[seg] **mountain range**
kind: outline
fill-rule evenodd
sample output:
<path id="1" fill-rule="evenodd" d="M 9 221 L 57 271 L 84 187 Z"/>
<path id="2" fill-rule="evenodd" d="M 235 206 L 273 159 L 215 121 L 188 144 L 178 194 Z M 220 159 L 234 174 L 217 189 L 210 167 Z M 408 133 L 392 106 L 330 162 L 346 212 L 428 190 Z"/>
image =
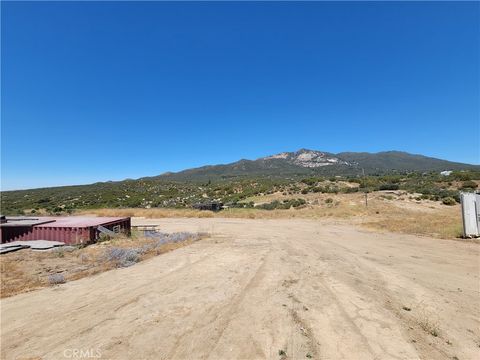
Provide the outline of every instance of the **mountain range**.
<path id="1" fill-rule="evenodd" d="M 480 166 L 455 162 L 398 151 L 390 151 L 374 153 L 360 152 L 343 152 L 338 154 L 306 149 L 301 149 L 294 152 L 285 152 L 253 160 L 244 159 L 228 164 L 212 165 L 189 169 L 175 173 L 166 173 L 153 178 L 159 179 L 185 181 L 240 177 L 253 177 L 264 176 L 275 177 L 319 175 L 328 176 L 341 175 L 382 174 L 396 172 L 421 172 L 453 170 L 479 170 Z"/>
<path id="2" fill-rule="evenodd" d="M 207 166 L 133 180 L 100 182 L 87 185 L 77 185 L 1 192 L 0 203 L 3 214 L 31 214 L 38 213 L 55 214 L 70 213 L 76 209 L 107 208 L 189 207 L 206 199 L 220 200 L 225 203 L 235 203 L 255 195 L 280 191 L 297 197 L 301 191 L 325 192 L 345 191 L 334 185 L 311 186 L 301 190 L 309 180 L 324 178 L 337 176 L 356 177 L 364 175 L 417 173 L 409 177 L 409 181 L 402 183 L 402 188 L 411 192 L 437 196 L 453 196 L 457 193 L 449 187 L 448 182 L 456 178 L 469 180 L 472 176 L 471 172 L 459 173 L 452 177 L 445 177 L 446 183 L 440 185 L 435 182 L 441 181 L 439 172 L 449 170 L 473 170 L 480 174 L 480 166 L 459 163 L 396 151 L 373 153 L 363 153 L 347 152 L 337 154 L 305 149 L 292 152 L 285 152 L 252 160 L 243 159 L 229 164 Z M 370 181 L 376 189 L 387 180 L 378 178 Z M 421 176 L 425 172 L 433 172 L 438 175 Z M 460 186 L 470 186 L 472 182 L 467 181 Z"/>

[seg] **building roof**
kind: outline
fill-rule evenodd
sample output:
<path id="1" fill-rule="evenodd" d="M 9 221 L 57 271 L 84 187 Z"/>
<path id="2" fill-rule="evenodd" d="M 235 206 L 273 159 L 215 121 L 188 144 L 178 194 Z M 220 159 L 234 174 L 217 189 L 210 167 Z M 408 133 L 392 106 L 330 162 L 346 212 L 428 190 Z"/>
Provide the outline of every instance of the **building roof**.
<path id="1" fill-rule="evenodd" d="M 128 219 L 124 217 L 97 217 L 75 216 L 70 216 L 68 217 L 51 217 L 56 221 L 53 223 L 44 223 L 37 226 L 39 227 L 90 227 L 107 224 Z"/>
<path id="2" fill-rule="evenodd" d="M 98 217 L 76 216 L 67 216 L 65 217 L 34 217 L 36 218 L 28 217 L 7 217 L 7 222 L 1 224 L 1 227 L 16 227 L 25 226 L 48 227 L 92 227 L 100 225 L 110 224 L 110 223 L 129 219 L 124 217 Z"/>
<path id="3" fill-rule="evenodd" d="M 49 218 L 32 218 L 12 217 L 6 217 L 6 222 L 0 224 L 0 227 L 28 227 L 41 224 L 54 222 L 56 220 Z"/>

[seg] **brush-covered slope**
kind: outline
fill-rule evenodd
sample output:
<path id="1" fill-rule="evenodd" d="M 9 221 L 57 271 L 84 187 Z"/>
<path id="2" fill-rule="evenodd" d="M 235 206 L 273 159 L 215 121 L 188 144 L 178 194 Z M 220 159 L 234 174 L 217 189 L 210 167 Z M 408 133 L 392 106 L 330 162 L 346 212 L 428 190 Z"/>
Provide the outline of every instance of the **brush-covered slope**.
<path id="1" fill-rule="evenodd" d="M 365 170 L 365 175 L 380 174 L 389 174 L 388 177 L 372 176 L 366 183 L 374 189 L 386 184 L 391 186 L 390 182 L 395 178 L 395 186 L 413 193 L 422 193 L 439 199 L 448 196 L 453 196 L 457 193 L 450 188 L 453 181 L 461 180 L 465 183 L 455 184 L 462 187 L 471 186 L 471 182 L 465 180 L 480 179 L 480 175 L 470 173 L 480 173 L 480 166 L 457 163 L 394 151 L 374 154 L 364 153 L 344 153 L 336 154 L 302 149 L 295 152 L 286 152 L 253 160 L 242 160 L 230 164 L 209 166 L 140 179 L 98 183 L 87 185 L 0 192 L 1 208 L 3 214 L 59 214 L 72 212 L 76 209 L 83 209 L 105 207 L 189 207 L 193 204 L 210 199 L 218 200 L 227 203 L 235 203 L 253 196 L 278 192 L 299 196 L 309 191 L 335 192 L 347 190 L 336 187 L 337 175 L 359 177 Z M 307 186 L 309 179 L 328 179 L 329 185 Z M 443 170 L 478 170 L 473 172 L 458 172 L 446 177 L 438 173 Z M 411 176 L 403 176 L 404 172 L 417 172 Z"/>
<path id="2" fill-rule="evenodd" d="M 236 177 L 248 177 L 267 176 L 282 177 L 300 175 L 322 175 L 326 176 L 343 175 L 360 175 L 364 170 L 366 174 L 382 174 L 396 171 L 400 172 L 411 171 L 421 172 L 449 170 L 469 170 L 480 169 L 479 166 L 452 162 L 439 159 L 396 151 L 373 153 L 364 153 L 346 152 L 337 154 L 305 149 L 294 152 L 285 152 L 253 160 L 241 160 L 233 163 L 196 168 L 174 173 L 163 174 L 157 177 L 172 180 L 199 180 Z"/>

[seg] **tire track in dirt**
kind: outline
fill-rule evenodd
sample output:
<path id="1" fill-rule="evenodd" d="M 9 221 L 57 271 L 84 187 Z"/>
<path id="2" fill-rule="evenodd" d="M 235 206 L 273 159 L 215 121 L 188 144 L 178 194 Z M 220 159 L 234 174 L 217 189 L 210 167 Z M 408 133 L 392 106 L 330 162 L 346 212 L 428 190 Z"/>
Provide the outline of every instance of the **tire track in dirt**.
<path id="1" fill-rule="evenodd" d="M 332 254 L 331 250 L 307 247 L 303 253 L 302 248 L 292 246 L 291 243 L 286 243 L 282 246 L 287 250 L 289 254 L 295 257 L 305 259 L 306 264 L 311 263 L 305 258 L 318 256 L 324 259 L 319 265 L 323 273 L 319 276 L 312 275 L 311 268 L 309 265 L 302 265 L 297 262 L 297 267 L 294 271 L 298 274 L 298 279 L 295 283 L 295 287 L 300 288 L 305 287 L 307 283 L 315 284 L 323 291 L 317 291 L 318 294 L 322 296 L 324 302 L 335 305 L 341 315 L 341 322 L 351 329 L 350 332 L 360 337 L 362 345 L 368 353 L 367 357 L 374 357 L 382 354 L 387 355 L 389 350 L 380 346 L 380 351 L 373 348 L 370 344 L 373 341 L 367 337 L 361 327 L 358 320 L 369 321 L 367 318 L 362 318 L 359 314 L 363 309 L 357 306 L 353 311 L 348 309 L 354 304 L 350 301 L 349 307 L 345 307 L 345 297 L 340 296 L 336 290 L 337 286 L 348 287 L 351 293 L 351 299 L 357 294 L 369 297 L 371 301 L 380 302 L 383 301 L 364 289 L 359 289 L 358 285 L 354 288 L 350 288 L 351 284 L 345 283 L 345 279 L 341 280 L 346 273 L 357 274 L 367 273 L 371 276 L 376 277 L 370 272 L 366 272 L 365 269 L 360 269 L 354 259 L 346 258 L 338 254 Z M 300 304 L 305 303 L 297 290 L 293 296 Z M 331 272 L 331 265 L 335 263 L 335 272 Z M 399 358 L 392 354 L 389 354 L 389 358 Z"/>
<path id="2" fill-rule="evenodd" d="M 478 358 L 480 312 L 476 306 L 480 301 L 478 285 L 480 247 L 459 242 L 390 234 L 372 234 L 349 226 L 297 219 L 281 220 L 240 220 L 224 222 L 219 218 L 206 219 L 162 219 L 157 222 L 172 231 L 214 227 L 222 241 L 202 241 L 146 261 L 127 269 L 116 270 L 62 285 L 55 289 L 45 289 L 1 300 L 2 324 L 1 329 L 2 359 L 31 358 L 59 359 L 65 348 L 100 347 L 104 359 L 225 359 L 267 358 L 277 360 L 282 357 L 304 359 L 307 354 L 316 359 L 409 359 L 421 358 L 450 359 L 455 356 L 462 360 Z M 428 334 L 415 322 L 419 299 L 425 299 L 442 320 L 441 333 L 436 337 Z M 412 305 L 411 312 L 401 309 L 404 304 Z"/>
<path id="3" fill-rule="evenodd" d="M 220 309 L 218 317 L 220 321 L 218 325 L 219 330 L 213 343 L 212 350 L 207 353 L 209 357 L 214 351 L 225 331 L 230 324 L 232 320 L 234 314 L 238 313 L 241 305 L 249 294 L 254 288 L 258 286 L 264 276 L 264 272 L 266 265 L 265 255 L 260 258 L 260 264 L 254 272 L 253 276 L 248 280 L 246 284 L 241 290 L 239 294 L 234 297 L 230 303 L 221 310 Z M 260 357 L 265 354 L 259 354 Z"/>
<path id="4" fill-rule="evenodd" d="M 342 274 L 336 277 L 330 276 L 326 278 L 339 280 L 344 284 L 355 288 L 358 292 L 375 300 L 379 307 L 389 312 L 392 318 L 395 318 L 405 339 L 410 339 L 411 345 L 416 348 L 422 358 L 432 357 L 437 358 L 452 358 L 456 356 L 448 340 L 448 336 L 437 335 L 433 337 L 419 325 L 419 319 L 404 309 L 406 300 L 415 309 L 423 302 L 435 303 L 439 296 L 416 283 L 412 283 L 407 274 L 393 271 L 387 262 L 380 262 L 366 256 L 360 256 L 343 244 L 334 243 L 342 252 L 342 264 L 349 264 L 348 267 L 343 266 L 343 271 L 337 271 L 342 269 L 342 265 L 336 265 L 337 273 Z M 360 306 L 355 312 L 354 319 L 361 319 L 365 321 L 370 320 L 360 315 L 361 310 Z M 408 300 L 399 299 L 399 294 L 394 292 L 395 287 L 409 295 L 404 295 Z M 416 301 L 416 297 L 422 299 Z M 331 239 L 326 241 L 332 243 Z M 369 274 L 366 278 L 364 274 Z"/>
<path id="5" fill-rule="evenodd" d="M 255 243 L 251 245 L 239 244 L 234 248 L 238 249 L 239 247 L 248 248 L 247 252 L 251 252 L 252 263 L 258 264 L 254 270 L 247 273 L 247 279 L 243 281 L 244 284 L 239 288 L 233 296 L 229 298 L 227 304 L 221 304 L 220 307 L 214 306 L 210 308 L 202 319 L 196 321 L 191 330 L 184 332 L 176 339 L 174 344 L 167 355 L 167 359 L 176 358 L 184 343 L 200 328 L 205 327 L 206 319 L 212 319 L 215 326 L 213 337 L 209 335 L 208 344 L 208 349 L 203 357 L 208 358 L 214 353 L 218 344 L 224 335 L 225 332 L 230 325 L 234 317 L 238 312 L 245 300 L 263 279 L 268 256 L 271 246 L 271 242 L 264 238 L 260 238 L 260 243 Z M 244 268 L 242 271 L 237 273 L 236 281 L 246 276 Z M 259 347 L 258 356 L 264 355 Z M 257 253 L 260 247 L 262 253 Z"/>

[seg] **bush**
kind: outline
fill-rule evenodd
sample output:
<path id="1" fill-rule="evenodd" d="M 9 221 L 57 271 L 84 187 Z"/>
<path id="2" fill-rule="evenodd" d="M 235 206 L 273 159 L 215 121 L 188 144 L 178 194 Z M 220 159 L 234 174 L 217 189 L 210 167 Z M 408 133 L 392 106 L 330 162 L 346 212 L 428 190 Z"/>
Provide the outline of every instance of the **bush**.
<path id="1" fill-rule="evenodd" d="M 54 213 L 61 213 L 63 210 L 63 208 L 59 206 L 56 206 L 53 210 Z"/>
<path id="2" fill-rule="evenodd" d="M 310 186 L 314 185 L 318 182 L 316 178 L 305 178 L 307 179 L 302 179 L 301 182 L 305 184 Z"/>
<path id="3" fill-rule="evenodd" d="M 306 204 L 306 201 L 303 199 L 287 199 L 289 200 L 284 200 L 281 202 L 277 200 L 275 200 L 269 203 L 262 204 L 256 207 L 258 208 L 266 210 L 283 209 L 290 209 L 291 207 L 296 208 L 298 207 Z"/>
<path id="4" fill-rule="evenodd" d="M 397 184 L 389 183 L 385 183 L 387 184 L 381 184 L 378 188 L 378 190 L 397 190 L 399 189 L 399 185 Z"/>
<path id="5" fill-rule="evenodd" d="M 464 181 L 462 184 L 461 189 L 475 189 L 479 186 L 473 181 L 469 180 L 470 181 Z"/>
<path id="6" fill-rule="evenodd" d="M 452 178 L 461 181 L 468 181 L 472 179 L 472 177 L 470 173 L 469 172 L 459 171 L 455 171 L 449 176 Z"/>
<path id="7" fill-rule="evenodd" d="M 327 198 L 325 201 L 326 204 L 330 204 L 333 203 L 333 199 L 331 198 Z"/>
<path id="8" fill-rule="evenodd" d="M 456 204 L 456 202 L 454 198 L 450 197 L 446 197 L 442 199 L 442 203 L 445 205 L 451 206 Z"/>
<path id="9" fill-rule="evenodd" d="M 110 248 L 106 249 L 105 255 L 105 259 L 110 262 L 114 263 L 116 267 L 128 267 L 133 265 L 139 261 L 142 250 L 140 249 L 127 249 L 117 248 L 113 247 L 115 248 Z"/>
<path id="10" fill-rule="evenodd" d="M 196 233 L 183 232 L 179 232 L 177 233 L 173 233 L 168 235 L 168 242 L 174 242 L 172 243 L 182 242 L 187 240 L 191 240 L 196 241 L 200 239 L 200 234 Z"/>

